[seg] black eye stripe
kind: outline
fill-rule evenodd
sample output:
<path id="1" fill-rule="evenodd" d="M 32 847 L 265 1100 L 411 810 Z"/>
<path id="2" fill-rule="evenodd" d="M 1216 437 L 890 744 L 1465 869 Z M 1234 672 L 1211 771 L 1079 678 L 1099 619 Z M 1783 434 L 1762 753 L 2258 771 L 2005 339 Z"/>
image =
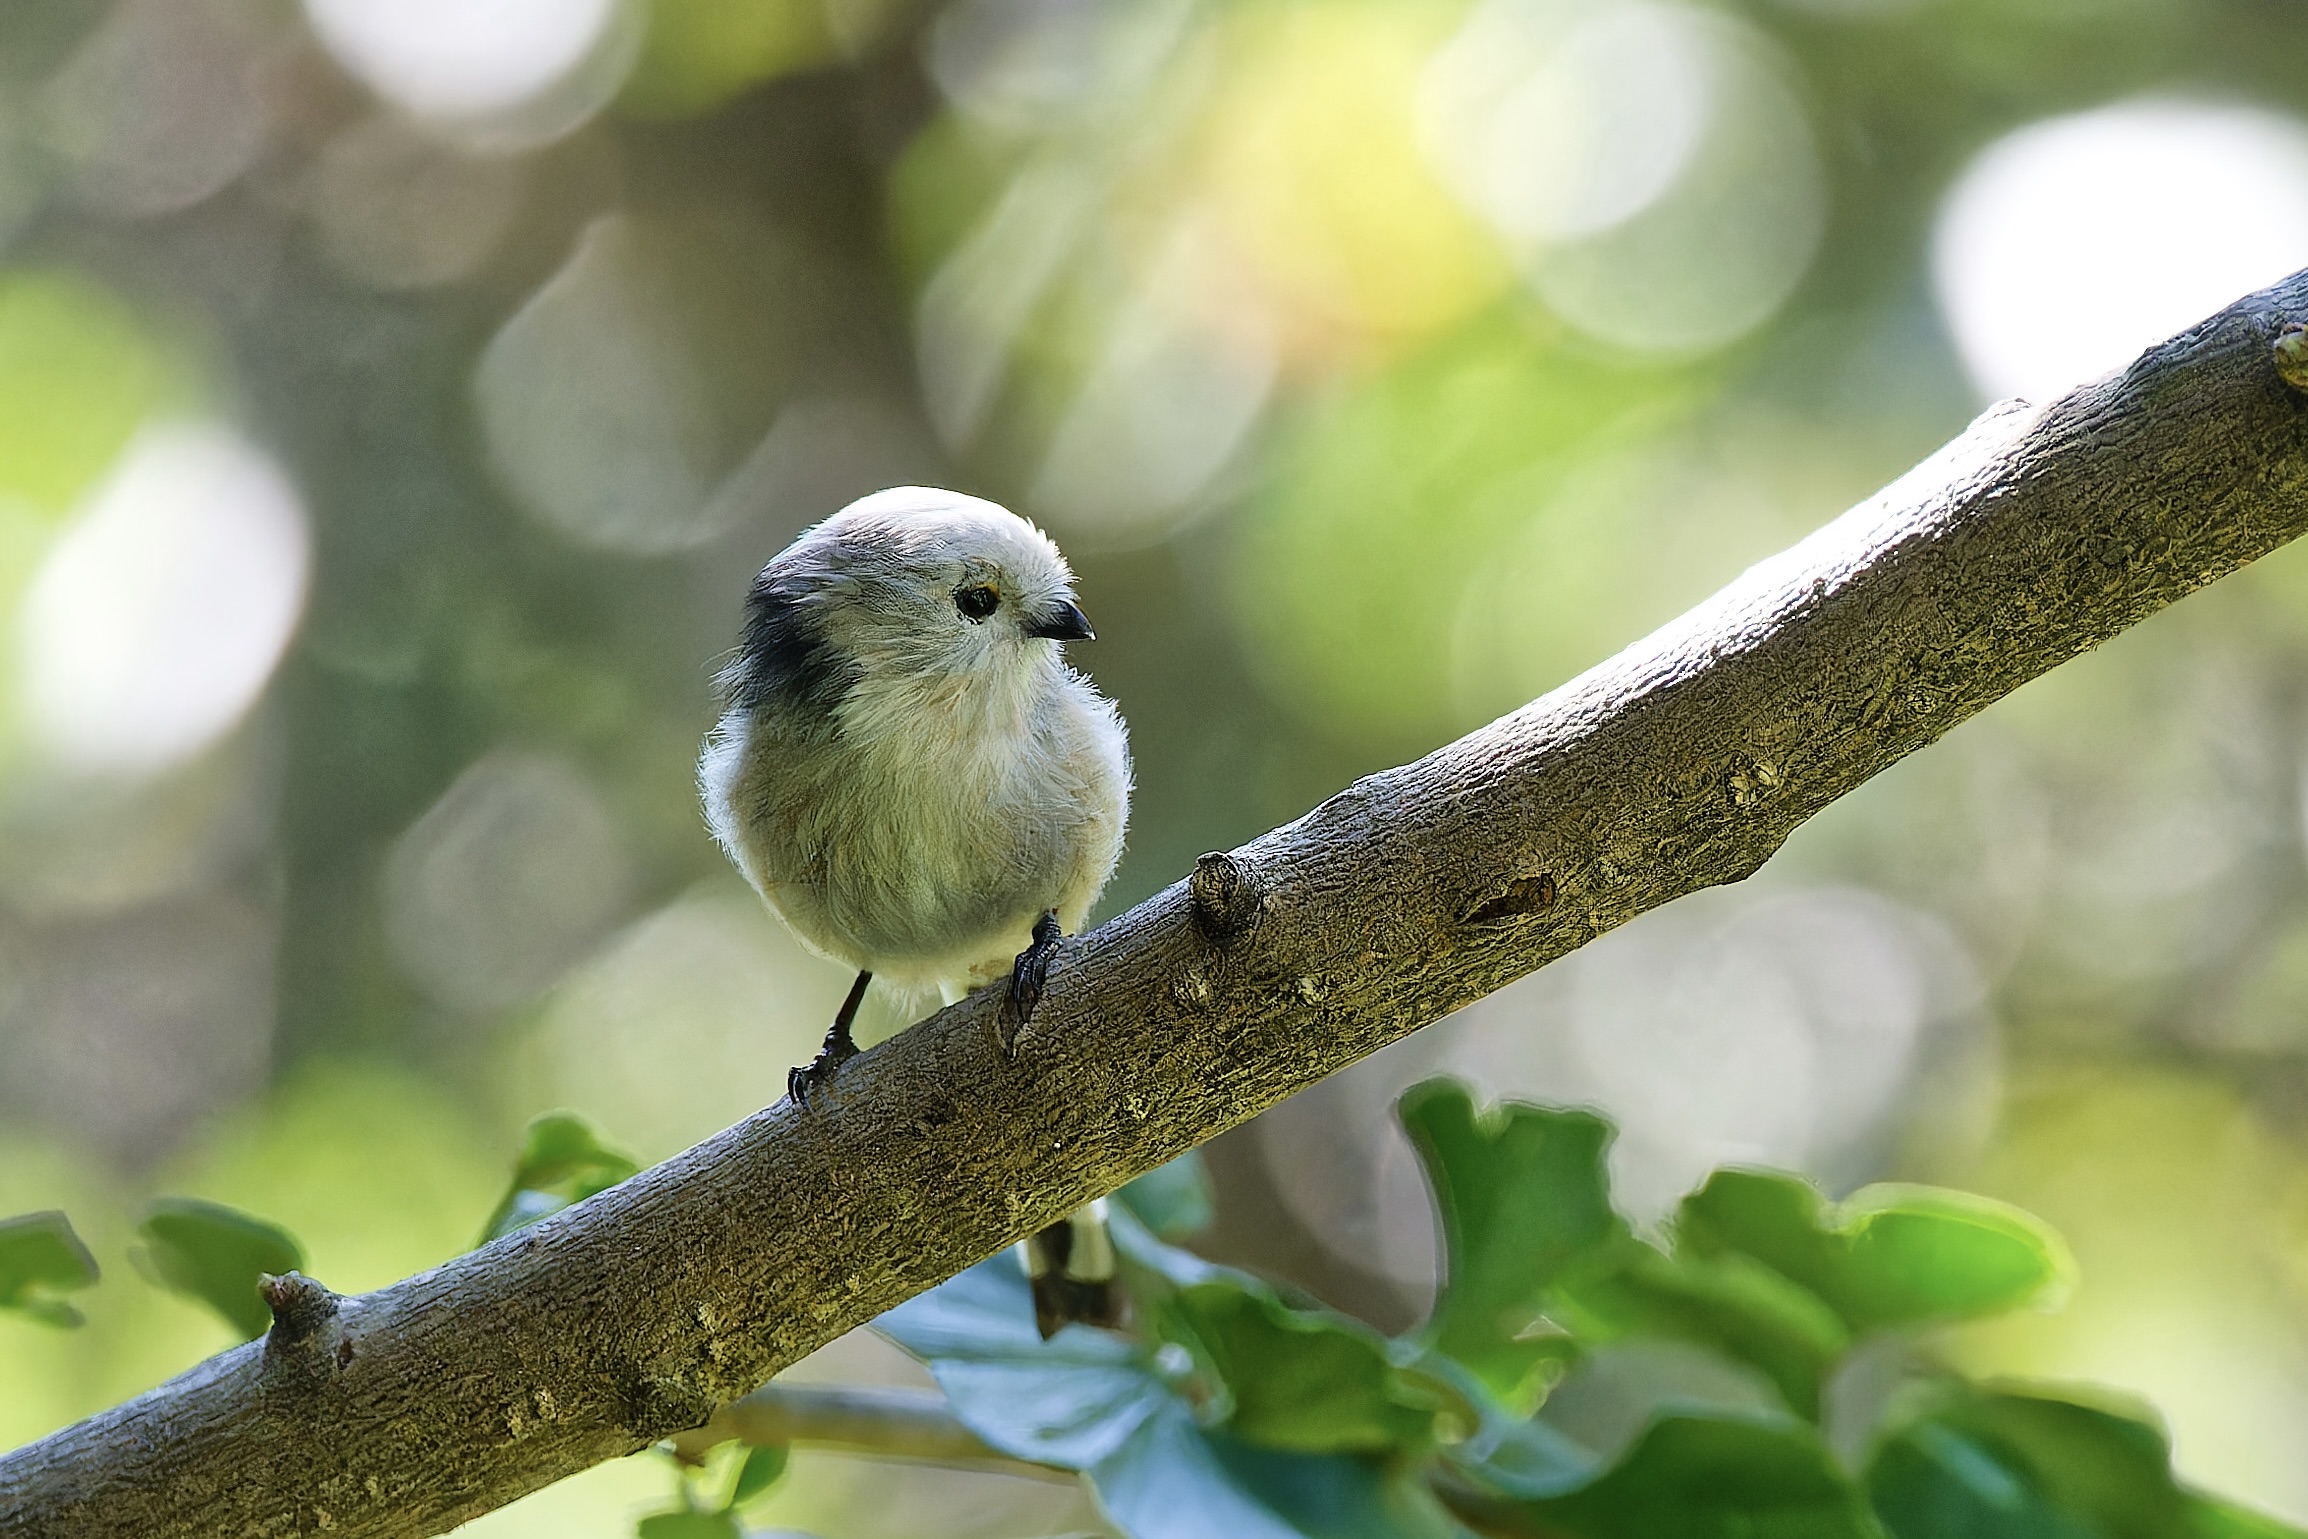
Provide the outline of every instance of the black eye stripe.
<path id="1" fill-rule="evenodd" d="M 954 596 L 956 607 L 964 616 L 974 622 L 980 622 L 992 615 L 999 603 L 999 594 L 991 585 L 973 584 L 957 590 Z"/>

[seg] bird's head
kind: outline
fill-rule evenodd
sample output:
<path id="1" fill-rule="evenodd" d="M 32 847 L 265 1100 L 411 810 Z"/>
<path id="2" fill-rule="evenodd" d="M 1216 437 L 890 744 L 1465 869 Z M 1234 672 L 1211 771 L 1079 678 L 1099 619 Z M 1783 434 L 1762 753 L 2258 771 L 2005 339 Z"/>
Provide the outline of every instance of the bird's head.
<path id="1" fill-rule="evenodd" d="M 992 502 L 945 490 L 904 486 L 866 496 L 804 533 L 762 570 L 749 598 L 746 638 L 727 678 L 734 698 L 759 700 L 781 686 L 830 706 L 863 682 L 942 684 L 1025 678 L 1055 662 L 1058 644 L 1095 634 L 1075 597 L 1073 575 L 1054 543 L 1034 525 Z"/>

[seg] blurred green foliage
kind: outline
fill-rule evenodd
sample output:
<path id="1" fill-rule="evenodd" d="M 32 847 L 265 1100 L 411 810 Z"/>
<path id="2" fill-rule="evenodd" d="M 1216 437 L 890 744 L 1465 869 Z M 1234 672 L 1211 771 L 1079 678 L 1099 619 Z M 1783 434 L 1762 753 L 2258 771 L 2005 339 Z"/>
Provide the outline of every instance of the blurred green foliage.
<path id="1" fill-rule="evenodd" d="M 1594 637 L 1625 625 L 1626 594 L 1655 582 L 1635 575 L 1656 558 L 1655 534 L 1633 519 L 1604 519 L 1566 493 L 1580 468 L 1618 454 L 1656 452 L 1668 431 L 1705 401 L 1717 370 L 1712 365 L 1648 366 L 1492 319 L 1321 404 L 1277 452 L 1280 470 L 1271 492 L 1247 510 L 1234 596 L 1236 612 L 1263 665 L 1289 681 L 1280 693 L 1328 730 L 1419 744 L 1468 719 L 1468 701 L 1453 672 L 1468 618 L 1461 597 L 1473 573 L 1534 586 L 1501 595 L 1515 629 L 1507 647 L 1524 682 L 1563 678 L 1593 659 Z"/>
<path id="2" fill-rule="evenodd" d="M 1925 1389 L 1900 1408 L 1868 1467 L 1870 1492 L 1894 1539 L 1950 1539 L 1957 1535 L 2009 1539 L 2048 1533 L 2088 1533 L 2118 1539 L 2183 1536 L 2189 1539 L 2273 1539 L 2298 1530 L 2174 1485 L 2169 1474 L 2170 1450 L 2151 1410 L 2134 1404 L 2112 1409 L 2093 1394 L 2070 1400 L 1989 1386 L 1956 1394 L 1942 1387 Z"/>
<path id="3" fill-rule="evenodd" d="M 768 1446 L 751 1448 L 746 1451 L 730 1489 L 729 1501 L 732 1507 L 742 1505 L 763 1494 L 783 1476 L 788 1462 L 786 1450 L 780 1447 Z"/>
<path id="4" fill-rule="evenodd" d="M 289 1233 L 277 1225 L 219 1203 L 189 1197 L 163 1197 L 151 1203 L 137 1231 L 144 1244 L 131 1254 L 139 1270 L 149 1281 L 208 1306 L 248 1340 L 263 1335 L 271 1324 L 271 1311 L 259 1291 L 263 1277 L 296 1271 L 306 1264 L 301 1248 Z"/>
<path id="5" fill-rule="evenodd" d="M 98 1266 L 63 1213 L 51 1210 L 0 1220 L 0 1309 L 12 1310 L 47 1324 L 70 1327 L 84 1324 L 84 1316 L 54 1295 L 91 1286 L 99 1277 Z"/>
<path id="6" fill-rule="evenodd" d="M 69 269 L 20 271 L 0 277 L 0 492 L 20 497 L 56 517 L 69 511 L 75 498 L 112 463 L 137 427 L 164 401 L 171 381 L 159 349 L 120 298 Z"/>
<path id="7" fill-rule="evenodd" d="M 770 79 L 827 63 L 837 52 L 827 6 L 805 0 L 652 0 L 640 52 L 621 90 L 621 104 L 638 115 L 680 117 L 709 110 Z"/>
<path id="8" fill-rule="evenodd" d="M 708 1459 L 700 1467 L 681 1469 L 678 1479 L 681 1508 L 642 1517 L 637 1526 L 637 1539 L 744 1539 L 747 1532 L 740 1519 L 740 1509 L 764 1495 L 782 1479 L 788 1468 L 788 1450 L 779 1446 L 757 1446 L 723 1450 L 720 1456 Z"/>
<path id="9" fill-rule="evenodd" d="M 480 1243 L 497 1239 L 621 1182 L 640 1168 L 630 1156 L 606 1146 L 592 1124 L 574 1112 L 546 1112 L 530 1122 L 510 1187 L 484 1227 Z"/>
<path id="10" fill-rule="evenodd" d="M 1216 1217 L 1215 1198 L 1207 1166 L 1198 1153 L 1191 1151 L 1130 1182 L 1115 1196 L 1154 1236 L 1172 1241 L 1210 1228 Z"/>
<path id="11" fill-rule="evenodd" d="M 652 1515 L 641 1519 L 637 1527 L 638 1539 L 743 1539 L 743 1531 L 735 1517 L 726 1511 L 706 1512 L 675 1512 Z"/>

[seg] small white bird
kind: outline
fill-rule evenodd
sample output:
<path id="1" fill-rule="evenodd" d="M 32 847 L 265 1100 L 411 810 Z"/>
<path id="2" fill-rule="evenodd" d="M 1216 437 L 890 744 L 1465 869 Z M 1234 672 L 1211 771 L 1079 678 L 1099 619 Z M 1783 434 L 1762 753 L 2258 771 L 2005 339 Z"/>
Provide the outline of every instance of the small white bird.
<path id="1" fill-rule="evenodd" d="M 1122 848 L 1131 778 L 1124 728 L 1112 704 L 1063 660 L 1062 643 L 1093 638 L 1059 549 L 1034 526 L 992 502 L 948 491 L 904 486 L 866 496 L 799 536 L 754 579 L 738 653 L 717 678 L 727 708 L 705 743 L 698 772 L 708 823 L 734 864 L 807 947 L 858 972 L 815 1062 L 790 1072 L 788 1094 L 800 1106 L 857 1051 L 850 1026 L 873 977 L 913 990 L 937 989 L 945 1002 L 1009 974 L 1002 1016 L 1005 1052 L 1034 1008 L 1059 937 L 1078 928 L 1110 876 Z M 1043 1335 L 1070 1319 L 1115 1323 L 1112 1246 L 1097 1212 L 1084 1210 L 1027 1241 L 1026 1260 Z"/>

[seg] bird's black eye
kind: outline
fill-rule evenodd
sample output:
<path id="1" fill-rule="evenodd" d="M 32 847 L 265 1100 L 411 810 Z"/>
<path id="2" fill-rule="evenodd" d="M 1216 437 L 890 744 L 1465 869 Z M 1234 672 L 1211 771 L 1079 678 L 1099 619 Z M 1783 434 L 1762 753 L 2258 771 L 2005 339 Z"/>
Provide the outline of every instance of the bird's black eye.
<path id="1" fill-rule="evenodd" d="M 973 622 L 981 622 L 993 614 L 999 603 L 999 594 L 995 587 L 988 584 L 973 584 L 957 590 L 953 598 L 960 613 Z"/>

